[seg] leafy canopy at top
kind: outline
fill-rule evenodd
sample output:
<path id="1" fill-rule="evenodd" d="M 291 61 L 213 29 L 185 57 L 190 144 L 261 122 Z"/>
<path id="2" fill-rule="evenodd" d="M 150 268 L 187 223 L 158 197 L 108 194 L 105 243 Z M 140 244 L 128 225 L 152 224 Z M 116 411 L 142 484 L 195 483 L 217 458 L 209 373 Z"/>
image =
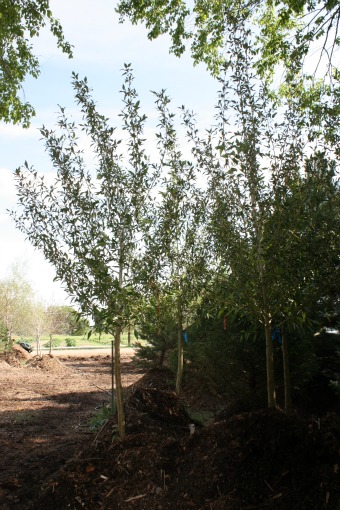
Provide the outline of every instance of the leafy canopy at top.
<path id="1" fill-rule="evenodd" d="M 29 126 L 30 120 L 35 114 L 34 107 L 21 96 L 22 84 L 28 75 L 38 78 L 40 72 L 38 59 L 32 50 L 31 39 L 38 36 L 44 26 L 49 25 L 51 31 L 56 38 L 58 47 L 71 58 L 72 54 L 71 45 L 65 40 L 60 22 L 53 17 L 49 0 L 0 0 L 0 119 L 8 123 L 21 124 L 25 127 Z"/>
<path id="2" fill-rule="evenodd" d="M 271 76 L 276 65 L 282 63 L 288 73 L 298 71 L 302 66 L 306 55 L 314 50 L 313 42 L 320 44 L 319 58 L 326 57 L 328 64 L 328 72 L 333 70 L 335 52 L 340 43 L 339 35 L 340 7 L 338 0 L 193 0 L 120 0 L 117 9 L 122 21 L 127 17 L 134 24 L 144 22 L 148 31 L 149 40 L 166 33 L 171 37 L 171 52 L 178 56 L 183 54 L 187 41 L 191 41 L 191 53 L 195 64 L 203 61 L 213 75 L 218 75 L 221 64 L 225 61 L 226 33 L 232 31 L 237 24 L 246 21 L 251 22 L 259 56 L 258 71 L 262 76 Z M 315 59 L 314 71 L 319 66 Z"/>

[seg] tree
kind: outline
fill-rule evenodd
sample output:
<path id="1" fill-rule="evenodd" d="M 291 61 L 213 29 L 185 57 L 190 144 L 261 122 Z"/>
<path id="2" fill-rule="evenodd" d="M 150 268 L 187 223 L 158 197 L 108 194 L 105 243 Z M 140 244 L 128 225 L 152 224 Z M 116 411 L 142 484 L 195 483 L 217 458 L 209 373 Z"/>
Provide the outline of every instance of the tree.
<path id="1" fill-rule="evenodd" d="M 53 15 L 50 9 L 50 0 L 0 0 L 0 120 L 7 122 L 20 123 L 25 127 L 29 126 L 31 117 L 35 115 L 34 107 L 19 96 L 23 82 L 28 75 L 37 78 L 40 72 L 38 59 L 33 53 L 30 39 L 37 37 L 44 26 L 49 25 L 51 31 L 56 38 L 58 47 L 71 59 L 72 53 L 70 44 L 65 41 L 60 23 Z"/>
<path id="2" fill-rule="evenodd" d="M 254 73 L 252 49 L 248 42 L 248 30 L 241 26 L 238 31 L 230 36 L 229 64 L 219 97 L 216 128 L 207 132 L 204 138 L 200 138 L 192 115 L 188 111 L 186 119 L 189 135 L 198 165 L 206 170 L 208 181 L 208 209 L 213 263 L 211 267 L 225 276 L 225 297 L 220 308 L 256 324 L 262 324 L 266 347 L 266 359 L 268 406 L 276 405 L 276 393 L 274 377 L 274 354 L 272 337 L 274 325 L 284 328 L 284 352 L 285 380 L 289 382 L 287 343 L 288 332 L 305 322 L 312 302 L 316 302 L 323 293 L 318 283 L 321 266 L 328 285 L 335 267 L 336 244 L 333 233 L 337 231 L 338 214 L 333 213 L 336 206 L 337 188 L 333 181 L 337 150 L 323 138 L 321 131 L 310 136 L 309 125 L 299 109 L 292 111 L 293 104 L 275 121 L 278 111 L 265 84 L 259 82 Z M 306 248 L 312 240 L 311 225 L 319 224 L 320 238 L 318 256 L 324 261 L 320 264 Z M 311 200 L 319 205 L 310 207 L 302 225 L 308 235 L 296 234 L 292 225 L 300 225 L 301 212 Z M 303 178 L 304 170 L 310 167 L 316 175 L 312 180 Z M 298 189 L 308 183 L 309 192 L 299 197 Z M 324 183 L 316 177 L 324 167 Z M 319 222 L 321 204 L 325 214 Z M 327 201 L 323 195 L 328 185 Z M 322 146 L 323 152 L 317 155 Z M 328 253 L 330 245 L 332 254 Z"/>
<path id="3" fill-rule="evenodd" d="M 53 353 L 52 352 L 53 342 L 53 336 L 56 334 L 64 334 L 69 333 L 70 324 L 69 323 L 69 317 L 70 313 L 69 311 L 69 307 L 51 305 L 47 307 L 45 315 L 46 323 L 45 328 L 48 333 L 49 337 L 49 354 Z"/>
<path id="4" fill-rule="evenodd" d="M 136 339 L 140 338 L 147 341 L 147 345 L 137 345 L 137 356 L 142 359 L 151 362 L 163 367 L 168 352 L 176 348 L 177 338 L 176 303 L 172 294 L 167 293 L 165 289 L 152 289 L 148 296 L 144 296 L 143 302 L 138 309 L 138 317 L 136 318 L 135 333 Z"/>
<path id="5" fill-rule="evenodd" d="M 33 333 L 37 346 L 37 355 L 41 357 L 42 355 L 41 347 L 41 343 L 40 339 L 44 332 L 49 330 L 49 324 L 47 310 L 43 303 L 36 302 L 32 304 L 29 325 L 30 332 Z M 51 348 L 51 341 L 50 346 Z"/>
<path id="6" fill-rule="evenodd" d="M 114 129 L 108 125 L 108 119 L 98 113 L 86 79 L 81 81 L 73 74 L 73 87 L 83 115 L 82 129 L 90 138 L 98 164 L 95 175 L 86 170 L 82 152 L 78 147 L 77 130 L 74 123 L 68 121 L 64 109 L 61 110 L 58 126 L 61 131 L 60 135 L 46 128 L 41 129 L 51 159 L 58 172 L 56 181 L 52 186 L 48 186 L 29 165 L 15 171 L 21 214 L 13 214 L 17 227 L 25 233 L 33 245 L 43 251 L 45 256 L 55 267 L 57 276 L 77 304 L 82 314 L 93 318 L 96 327 L 115 335 L 115 378 L 119 436 L 123 439 L 125 432 L 125 422 L 121 378 L 120 355 L 120 341 L 122 328 L 130 318 L 131 301 L 134 297 L 134 268 L 133 263 L 137 249 L 137 242 L 141 239 L 144 208 L 150 185 L 149 167 L 143 146 L 143 128 L 145 116 L 140 114 L 140 103 L 133 85 L 133 78 L 130 66 L 126 65 L 123 72 L 125 79 L 122 89 L 124 106 L 121 115 L 124 130 L 128 132 L 127 151 L 128 156 L 125 162 L 118 151 L 121 141 L 114 138 Z"/>
<path id="7" fill-rule="evenodd" d="M 90 323 L 88 319 L 80 316 L 78 312 L 77 312 L 72 308 L 70 307 L 69 321 L 70 329 L 70 333 L 73 335 L 84 335 L 89 331 L 90 327 Z"/>
<path id="8" fill-rule="evenodd" d="M 73 307 L 65 305 L 60 306 L 52 305 L 48 308 L 51 314 L 58 318 L 56 323 L 60 324 L 59 331 L 57 325 L 55 333 L 60 334 L 65 333 L 69 335 L 83 335 L 88 332 L 90 327 L 89 320 L 81 316 Z"/>
<path id="9" fill-rule="evenodd" d="M 279 171 L 274 173 L 275 177 L 273 184 L 275 207 L 266 226 L 265 236 L 267 245 L 268 268 L 274 281 L 279 282 L 271 287 L 271 299 L 273 303 L 273 322 L 282 332 L 283 365 L 285 376 L 286 411 L 290 412 L 291 405 L 290 400 L 288 354 L 287 336 L 293 336 L 296 331 L 308 328 L 316 333 L 322 325 L 316 319 L 318 309 L 325 296 L 335 295 L 339 282 L 338 255 L 340 247 L 337 233 L 340 227 L 339 206 L 339 182 L 336 176 L 337 164 L 330 151 L 318 150 L 302 158 L 300 173 L 291 167 L 289 144 L 286 144 L 281 156 L 281 163 Z M 332 303 L 327 302 L 327 314 L 333 313 Z"/>
<path id="10" fill-rule="evenodd" d="M 151 234 L 146 239 L 146 259 L 150 262 L 147 271 L 149 277 L 148 286 L 152 288 L 154 299 L 159 299 L 161 294 L 170 294 L 175 305 L 175 313 L 177 325 L 177 363 L 176 392 L 180 395 L 183 375 L 184 351 L 184 336 L 185 325 L 188 321 L 188 309 L 190 301 L 197 289 L 204 264 L 201 223 L 203 215 L 203 197 L 196 183 L 197 176 L 193 164 L 184 157 L 179 146 L 178 137 L 174 120 L 175 116 L 169 109 L 170 100 L 164 90 L 156 95 L 156 103 L 160 121 L 159 125 L 160 129 L 157 134 L 160 159 L 160 199 L 154 208 L 153 224 Z"/>
<path id="11" fill-rule="evenodd" d="M 30 285 L 24 277 L 18 265 L 13 265 L 10 269 L 8 276 L 0 281 L 0 320 L 6 332 L 7 338 L 7 347 L 11 348 L 11 342 L 13 334 L 24 334 L 27 330 L 27 326 L 30 313 L 30 306 L 33 293 Z"/>
<path id="12" fill-rule="evenodd" d="M 340 43 L 339 33 L 340 9 L 337 0 L 324 0 L 320 2 L 313 0 L 256 0 L 251 2 L 244 0 L 227 0 L 215 1 L 197 0 L 190 2 L 183 0 L 161 0 L 156 2 L 148 0 L 142 2 L 135 0 L 119 0 L 117 10 L 123 22 L 126 17 L 134 24 L 144 22 L 148 31 L 148 37 L 152 40 L 165 33 L 170 34 L 171 44 L 170 51 L 179 57 L 185 50 L 187 41 L 191 41 L 191 53 L 195 64 L 203 61 L 214 76 L 218 76 L 221 64 L 225 62 L 225 50 L 228 43 L 228 33 L 232 33 L 239 22 L 249 22 L 253 27 L 255 47 L 259 53 L 258 64 L 258 71 L 261 75 L 272 74 L 274 68 L 280 63 L 284 65 L 288 74 L 300 70 L 307 54 L 314 50 L 313 42 L 321 43 L 320 58 L 326 57 L 328 64 L 328 72 L 332 74 L 337 47 Z M 314 71 L 319 65 L 317 61 Z"/>

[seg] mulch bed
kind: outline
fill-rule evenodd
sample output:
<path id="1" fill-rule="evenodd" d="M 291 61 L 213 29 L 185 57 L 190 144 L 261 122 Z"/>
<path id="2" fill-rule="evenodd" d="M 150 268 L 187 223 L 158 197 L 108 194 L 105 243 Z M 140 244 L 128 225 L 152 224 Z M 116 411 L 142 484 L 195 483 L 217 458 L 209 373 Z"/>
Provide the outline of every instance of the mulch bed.
<path id="1" fill-rule="evenodd" d="M 195 433 L 190 432 L 191 419 L 173 391 L 171 371 L 151 370 L 128 391 L 126 402 L 126 437 L 123 441 L 117 440 L 115 422 L 111 420 L 93 436 L 87 445 L 57 473 L 46 481 L 32 508 L 53 510 L 78 509 L 90 510 L 143 509 L 211 509 L 245 510 L 250 509 L 311 510 L 315 509 L 340 510 L 340 419 L 338 413 L 329 413 L 319 420 L 290 417 L 277 410 L 263 410 L 234 414 L 223 419 L 219 417 L 203 428 L 196 422 Z"/>

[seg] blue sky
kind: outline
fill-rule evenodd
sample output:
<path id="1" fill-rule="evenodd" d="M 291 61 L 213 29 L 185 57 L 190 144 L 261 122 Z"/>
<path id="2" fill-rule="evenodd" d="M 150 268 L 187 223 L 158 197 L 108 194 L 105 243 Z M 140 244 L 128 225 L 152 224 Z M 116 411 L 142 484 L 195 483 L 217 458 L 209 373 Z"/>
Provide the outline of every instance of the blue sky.
<path id="1" fill-rule="evenodd" d="M 15 126 L 0 123 L 0 237 L 1 241 L 0 278 L 4 276 L 13 262 L 20 262 L 25 268 L 26 274 L 38 295 L 49 303 L 62 303 L 66 297 L 59 283 L 53 283 L 54 270 L 44 259 L 42 255 L 34 250 L 21 233 L 17 231 L 5 209 L 15 209 L 16 205 L 13 171 L 26 160 L 40 172 L 52 176 L 53 172 L 38 131 L 41 126 L 53 127 L 57 118 L 58 104 L 66 107 L 68 112 L 79 119 L 71 85 L 71 74 L 73 70 L 81 77 L 87 76 L 100 112 L 112 119 L 112 125 L 119 125 L 118 113 L 121 107 L 121 96 L 119 92 L 122 83 L 121 70 L 124 63 L 132 63 L 135 76 L 135 84 L 140 96 L 142 108 L 150 119 L 147 137 L 154 138 L 155 115 L 151 90 L 166 89 L 173 102 L 174 109 L 183 104 L 197 113 L 199 125 L 207 127 L 211 124 L 217 95 L 218 85 L 209 75 L 204 66 L 193 67 L 189 54 L 179 59 L 169 54 L 169 41 L 166 36 L 151 42 L 147 40 L 146 30 L 142 26 L 133 27 L 128 23 L 118 24 L 118 16 L 114 11 L 115 0 L 51 0 L 51 6 L 54 14 L 62 23 L 67 40 L 74 45 L 74 59 L 70 60 L 58 50 L 52 36 L 45 30 L 34 42 L 34 49 L 41 62 L 41 75 L 38 80 L 28 79 L 24 86 L 25 98 L 35 106 L 37 114 L 28 130 Z"/>

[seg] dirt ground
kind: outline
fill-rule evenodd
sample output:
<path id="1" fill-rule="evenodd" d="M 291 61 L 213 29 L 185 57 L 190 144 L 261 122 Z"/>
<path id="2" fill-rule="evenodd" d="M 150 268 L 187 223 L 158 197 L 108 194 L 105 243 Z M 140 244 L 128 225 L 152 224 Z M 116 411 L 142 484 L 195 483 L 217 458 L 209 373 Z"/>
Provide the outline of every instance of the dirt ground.
<path id="1" fill-rule="evenodd" d="M 83 443 L 90 441 L 94 433 L 89 431 L 89 420 L 103 406 L 111 401 L 111 369 L 110 356 L 106 353 L 93 355 L 93 351 L 70 351 L 72 355 L 44 356 L 42 360 L 25 352 L 18 347 L 15 352 L 0 361 L 0 385 L 1 389 L 0 410 L 0 509 L 27 509 L 44 481 L 56 471 L 81 448 Z M 144 373 L 131 364 L 133 349 L 122 349 L 122 378 L 124 386 L 129 386 L 137 381 Z"/>
<path id="2" fill-rule="evenodd" d="M 221 409 L 220 396 L 205 396 L 194 404 L 206 412 L 216 410 L 212 419 L 203 425 L 194 419 L 187 405 L 194 397 L 185 391 L 179 400 L 173 391 L 173 376 L 168 369 L 152 369 L 144 373 L 133 364 L 131 354 L 123 351 L 123 381 L 126 388 L 126 438 L 122 441 L 117 439 L 115 419 L 110 419 L 91 432 L 88 426 L 89 418 L 110 400 L 110 358 L 104 355 L 52 358 L 45 356 L 42 361 L 32 357 L 23 369 L 16 355 L 10 360 L 11 366 L 0 361 L 0 379 L 2 390 L 0 422 L 0 510 L 174 510 L 178 509 L 237 510 L 340 510 L 340 417 L 334 406 L 320 414 L 286 416 L 281 410 L 242 411 L 234 404 Z"/>

